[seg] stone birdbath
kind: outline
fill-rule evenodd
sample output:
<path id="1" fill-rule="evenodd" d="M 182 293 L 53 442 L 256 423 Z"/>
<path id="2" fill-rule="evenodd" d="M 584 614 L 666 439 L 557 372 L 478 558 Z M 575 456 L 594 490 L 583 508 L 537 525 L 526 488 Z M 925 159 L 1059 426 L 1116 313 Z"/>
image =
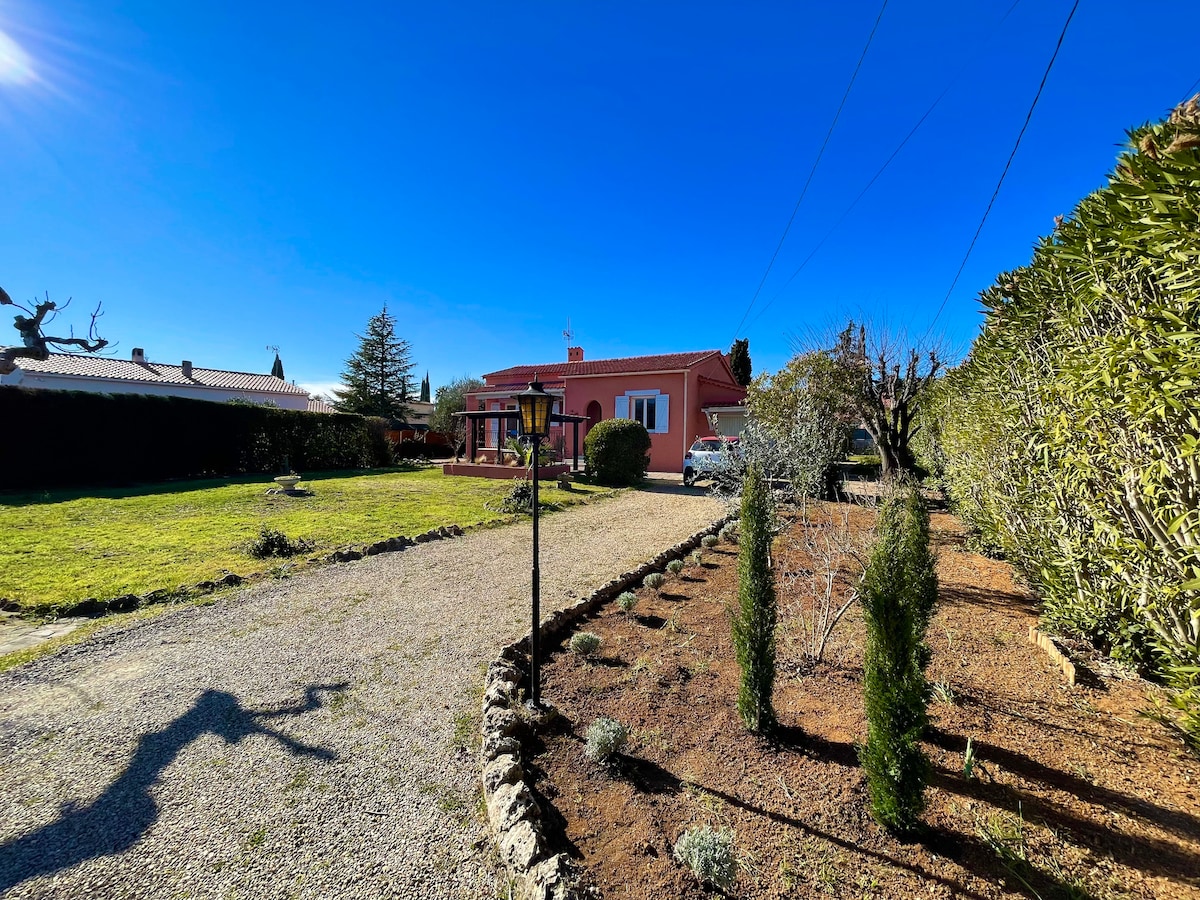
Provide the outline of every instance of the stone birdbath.
<path id="1" fill-rule="evenodd" d="M 296 485 L 302 480 L 302 476 L 294 474 L 276 476 L 273 480 L 280 490 L 291 493 L 296 490 Z"/>

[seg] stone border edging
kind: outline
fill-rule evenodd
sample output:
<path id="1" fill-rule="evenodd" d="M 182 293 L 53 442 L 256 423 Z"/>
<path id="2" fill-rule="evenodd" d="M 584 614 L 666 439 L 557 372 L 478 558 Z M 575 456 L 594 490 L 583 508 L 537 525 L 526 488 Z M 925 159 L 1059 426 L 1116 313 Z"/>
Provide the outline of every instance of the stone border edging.
<path id="1" fill-rule="evenodd" d="M 1054 639 L 1047 634 L 1041 631 L 1034 625 L 1029 625 L 1029 642 L 1044 650 L 1052 661 L 1061 671 L 1069 686 L 1074 687 L 1076 683 L 1076 668 L 1073 662 L 1063 653 Z"/>
<path id="2" fill-rule="evenodd" d="M 523 753 L 522 739 L 531 713 L 521 708 L 521 687 L 528 682 L 528 657 L 532 636 L 528 634 L 502 648 L 487 670 L 482 707 L 481 738 L 481 761 L 484 798 L 497 849 L 511 876 L 522 886 L 523 895 L 530 900 L 583 900 L 590 894 L 581 883 L 581 871 L 566 853 L 550 854 L 551 842 L 522 764 Z M 669 561 L 683 557 L 701 545 L 703 537 L 716 534 L 735 516 L 727 515 L 630 572 L 625 573 L 570 606 L 543 619 L 540 632 L 544 646 L 551 645 L 590 614 L 625 591 L 639 586 L 647 574 L 663 570 Z"/>

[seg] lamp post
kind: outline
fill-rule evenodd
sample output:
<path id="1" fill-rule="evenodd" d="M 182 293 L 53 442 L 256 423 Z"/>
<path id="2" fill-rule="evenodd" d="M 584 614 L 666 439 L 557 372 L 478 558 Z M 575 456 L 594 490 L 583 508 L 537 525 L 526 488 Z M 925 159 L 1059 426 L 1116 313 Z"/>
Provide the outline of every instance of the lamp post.
<path id="1" fill-rule="evenodd" d="M 532 508 L 533 528 L 532 571 L 532 614 L 530 676 L 531 680 L 530 701 L 535 706 L 540 705 L 539 657 L 540 653 L 540 583 L 539 560 L 539 505 L 538 470 L 541 441 L 549 435 L 550 419 L 553 406 L 553 396 L 543 390 L 536 373 L 527 390 L 517 394 L 521 435 L 530 439 L 532 444 L 533 474 Z"/>

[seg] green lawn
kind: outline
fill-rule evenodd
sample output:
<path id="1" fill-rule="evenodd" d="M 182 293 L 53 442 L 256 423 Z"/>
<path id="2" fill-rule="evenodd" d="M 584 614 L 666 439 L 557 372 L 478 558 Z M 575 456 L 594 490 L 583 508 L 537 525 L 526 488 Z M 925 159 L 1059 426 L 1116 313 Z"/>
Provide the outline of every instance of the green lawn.
<path id="1" fill-rule="evenodd" d="M 438 467 L 382 473 L 329 473 L 306 476 L 301 486 L 313 490 L 313 497 L 266 496 L 263 476 L 171 483 L 130 488 L 0 495 L 0 596 L 16 599 L 28 608 L 45 609 L 91 597 L 102 599 L 218 578 L 223 568 L 242 575 L 269 570 L 277 562 L 252 558 L 246 549 L 263 524 L 315 543 L 315 553 L 354 543 L 366 543 L 401 535 L 411 536 L 434 527 L 456 523 L 465 527 L 506 518 L 483 505 L 501 498 L 511 486 L 507 481 L 443 476 Z M 543 502 L 573 504 L 605 489 L 579 484 L 570 492 L 558 490 L 552 483 L 543 486 Z"/>

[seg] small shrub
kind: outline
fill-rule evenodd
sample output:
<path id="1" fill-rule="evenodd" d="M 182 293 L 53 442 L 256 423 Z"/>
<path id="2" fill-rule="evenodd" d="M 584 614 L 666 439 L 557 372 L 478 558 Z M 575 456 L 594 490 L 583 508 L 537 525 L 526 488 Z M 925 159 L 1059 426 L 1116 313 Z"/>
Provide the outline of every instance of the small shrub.
<path id="1" fill-rule="evenodd" d="M 488 502 L 485 507 L 504 514 L 513 515 L 532 514 L 532 503 L 533 493 L 532 482 L 522 478 L 514 478 L 509 492 L 497 503 Z M 546 504 L 539 501 L 539 506 L 545 510 Z"/>
<path id="2" fill-rule="evenodd" d="M 666 570 L 673 576 L 677 577 L 680 576 L 685 566 L 683 559 L 675 559 L 667 563 Z"/>
<path id="3" fill-rule="evenodd" d="M 643 586 L 648 589 L 655 591 L 656 595 L 660 591 L 665 582 L 665 577 L 662 573 L 652 572 L 645 576 L 643 582 Z"/>
<path id="4" fill-rule="evenodd" d="M 571 651 L 582 657 L 586 658 L 592 656 L 598 649 L 602 639 L 596 634 L 592 632 L 578 632 L 571 637 L 569 644 Z"/>
<path id="5" fill-rule="evenodd" d="M 719 537 L 723 542 L 736 544 L 738 542 L 737 525 L 733 522 L 728 522 L 719 530 Z"/>
<path id="6" fill-rule="evenodd" d="M 594 762 L 607 763 L 623 748 L 628 739 L 628 729 L 618 721 L 604 717 L 599 717 L 589 727 L 586 734 L 585 755 Z"/>
<path id="7" fill-rule="evenodd" d="M 286 558 L 307 552 L 312 549 L 312 544 L 302 539 L 292 540 L 282 532 L 264 525 L 257 536 L 250 545 L 250 555 L 259 559 L 274 557 Z"/>
<path id="8" fill-rule="evenodd" d="M 693 567 L 698 567 L 702 565 L 703 554 L 702 550 L 697 549 L 691 553 L 689 558 Z"/>
<path id="9" fill-rule="evenodd" d="M 651 444 L 649 433 L 641 423 L 630 419 L 610 419 L 599 422 L 588 431 L 584 444 L 586 466 L 589 473 L 601 484 L 623 486 L 640 482 L 647 471 Z"/>
<path id="10" fill-rule="evenodd" d="M 719 542 L 719 538 L 715 535 L 706 535 L 701 540 L 701 546 L 706 550 L 712 550 Z"/>
<path id="11" fill-rule="evenodd" d="M 706 825 L 687 829 L 676 842 L 674 853 L 676 860 L 689 867 L 698 880 L 724 890 L 732 885 L 736 877 L 737 865 L 734 849 L 732 830 L 724 829 L 717 830 Z"/>
<path id="12" fill-rule="evenodd" d="M 627 591 L 620 594 L 616 600 L 617 605 L 624 613 L 628 614 L 636 607 L 638 600 L 637 596 L 633 592 Z"/>

